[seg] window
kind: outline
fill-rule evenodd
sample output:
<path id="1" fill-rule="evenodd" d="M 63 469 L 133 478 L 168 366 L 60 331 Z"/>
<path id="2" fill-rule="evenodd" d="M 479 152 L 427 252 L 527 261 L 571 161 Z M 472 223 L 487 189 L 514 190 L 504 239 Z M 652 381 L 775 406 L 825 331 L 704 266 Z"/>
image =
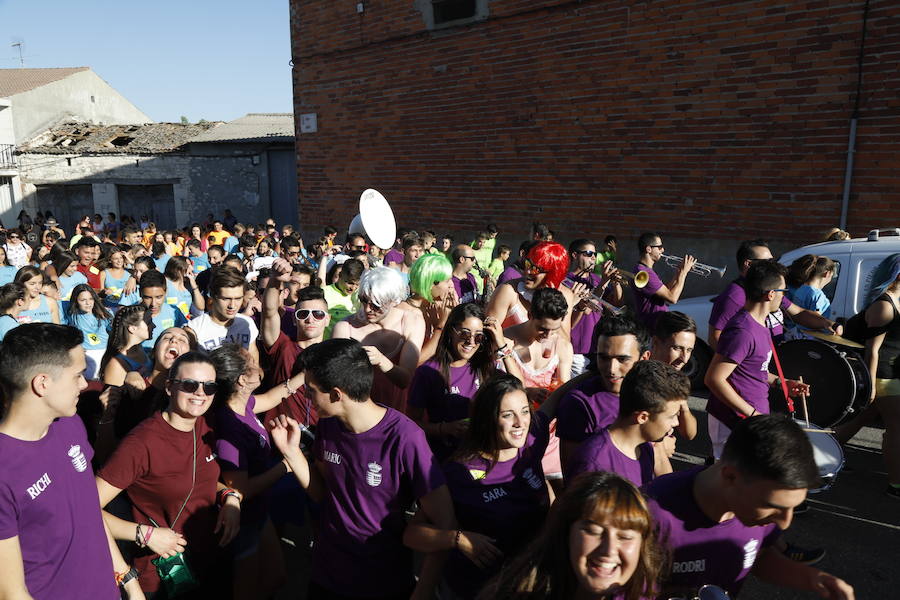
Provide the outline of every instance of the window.
<path id="1" fill-rule="evenodd" d="M 487 0 L 427 0 L 419 6 L 424 6 L 423 15 L 429 29 L 455 26 L 469 22 L 486 19 L 488 15 Z"/>

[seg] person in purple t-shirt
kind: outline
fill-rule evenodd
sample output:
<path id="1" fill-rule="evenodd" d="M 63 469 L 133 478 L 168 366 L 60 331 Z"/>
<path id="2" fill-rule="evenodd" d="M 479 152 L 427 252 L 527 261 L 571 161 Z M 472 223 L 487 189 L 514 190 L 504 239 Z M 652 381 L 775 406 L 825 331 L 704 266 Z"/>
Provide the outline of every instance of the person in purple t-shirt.
<path id="1" fill-rule="evenodd" d="M 543 522 L 550 500 L 542 466 L 542 458 L 548 445 L 553 406 L 545 403 L 539 412 L 532 413 L 522 382 L 511 375 L 499 374 L 484 384 L 473 400 L 472 422 L 459 449 L 443 467 L 458 521 L 456 529 L 439 530 L 413 521 L 407 530 L 406 537 L 431 551 L 451 551 L 443 576 L 442 586 L 448 597 L 472 598 L 491 575 L 499 569 L 504 558 L 509 558 L 531 539 Z"/>
<path id="2" fill-rule="evenodd" d="M 483 589 L 476 600 L 522 598 L 537 599 L 648 600 L 655 596 L 663 567 L 663 554 L 658 546 L 649 509 L 639 490 L 632 484 L 614 473 L 590 472 L 577 477 L 554 504 L 537 538 L 530 544 Z"/>
<path id="3" fill-rule="evenodd" d="M 635 275 L 641 271 L 648 273 L 649 281 L 645 286 L 639 288 L 633 283 L 632 287 L 635 311 L 638 319 L 652 330 L 658 317 L 658 313 L 668 311 L 667 304 L 674 304 L 678 301 L 682 293 L 687 275 L 697 260 L 692 255 L 686 255 L 681 265 L 668 285 L 663 284 L 653 269 L 654 265 L 662 258 L 664 247 L 660 235 L 653 232 L 646 232 L 641 235 L 638 242 L 639 261 L 635 267 Z"/>
<path id="4" fill-rule="evenodd" d="M 736 259 L 740 277 L 731 283 L 715 300 L 709 319 L 708 343 L 713 350 L 717 349 L 718 340 L 729 321 L 746 304 L 746 294 L 744 290 L 744 279 L 750 266 L 759 260 L 771 260 L 773 256 L 766 242 L 760 239 L 742 241 L 737 251 Z M 829 319 L 792 303 L 784 296 L 777 310 L 767 317 L 767 325 L 777 340 L 783 333 L 784 313 L 801 326 L 811 329 L 829 329 L 839 335 L 842 333 L 842 327 Z"/>
<path id="5" fill-rule="evenodd" d="M 557 436 L 561 439 L 560 454 L 562 464 L 566 464 L 579 445 L 589 437 L 612 424 L 619 414 L 619 392 L 624 378 L 636 363 L 649 357 L 650 338 L 643 326 L 625 315 L 610 315 L 603 318 L 597 326 L 597 349 L 595 369 L 575 378 L 551 394 L 560 396 L 557 418 Z"/>
<path id="6" fill-rule="evenodd" d="M 364 348 L 354 339 L 331 339 L 311 347 L 301 354 L 297 365 L 305 372 L 307 393 L 316 405 L 320 418 L 313 447 L 313 464 L 300 451 L 301 426 L 294 420 L 283 415 L 272 421 L 271 436 L 301 485 L 319 505 L 320 513 L 317 525 L 308 598 L 351 598 L 408 599 L 416 586 L 410 549 L 404 546 L 405 512 L 416 500 L 426 519 L 440 529 L 451 529 L 454 522 L 452 503 L 440 467 L 434 459 L 421 428 L 400 412 L 373 402 L 369 396 L 374 372 Z M 418 592 L 426 595 L 435 581 L 421 578 Z M 427 555 L 423 569 L 429 569 L 435 557 Z"/>
<path id="7" fill-rule="evenodd" d="M 117 580 L 123 581 L 129 598 L 143 598 L 134 570 L 125 562 L 103 521 L 91 461 L 93 454 L 83 423 L 76 413 L 79 394 L 87 385 L 83 375 L 86 365 L 81 332 L 74 328 L 47 323 L 25 324 L 9 332 L 0 348 L 0 383 L 7 394 L 8 403 L 0 427 L 0 483 L 0 597 L 42 600 L 118 600 Z"/>
<path id="8" fill-rule="evenodd" d="M 768 371 L 774 344 L 765 322 L 767 315 L 778 309 L 786 291 L 785 282 L 786 268 L 773 260 L 761 260 L 755 262 L 748 270 L 744 285 L 747 295 L 746 306 L 729 321 L 719 340 L 717 350 L 706 373 L 705 382 L 710 392 L 708 407 L 708 425 L 715 458 L 719 457 L 729 433 L 740 420 L 758 414 L 769 414 L 769 386 L 780 386 L 779 378 Z M 809 386 L 793 380 L 785 380 L 790 396 L 808 393 Z"/>
<path id="9" fill-rule="evenodd" d="M 569 287 L 581 282 L 588 290 L 597 289 L 605 279 L 610 282 L 603 294 L 605 300 L 616 306 L 622 306 L 624 298 L 622 286 L 616 281 L 609 279 L 615 269 L 614 263 L 607 261 L 603 266 L 603 278 L 593 273 L 597 255 L 595 243 L 588 239 L 577 239 L 570 243 L 569 249 L 571 272 L 567 274 L 565 282 Z M 572 321 L 571 340 L 574 352 L 571 375 L 575 377 L 586 371 L 588 366 L 594 328 L 602 316 L 602 312 L 593 310 L 591 303 L 582 298 L 572 309 Z"/>
<path id="10" fill-rule="evenodd" d="M 303 384 L 305 376 L 301 373 L 263 393 L 254 395 L 253 391 L 260 387 L 263 373 L 255 359 L 238 344 L 225 344 L 211 353 L 219 386 L 215 401 L 216 452 L 222 478 L 227 487 L 239 490 L 243 495 L 240 531 L 228 547 L 234 566 L 234 599 L 238 600 L 271 596 L 285 580 L 284 562 L 275 528 L 268 514 L 270 489 L 288 470 L 286 460 L 273 463 L 268 433 L 256 415 L 273 409 Z"/>
<path id="11" fill-rule="evenodd" d="M 453 273 L 451 278 L 456 294 L 459 303 L 475 302 L 479 300 L 477 289 L 477 284 L 475 278 L 471 273 L 475 263 L 475 256 L 474 251 L 469 245 L 461 244 L 455 247 L 450 254 L 450 258 L 453 268 Z"/>
<path id="12" fill-rule="evenodd" d="M 578 447 L 574 455 L 564 467 L 564 476 L 568 481 L 581 473 L 591 471 L 612 471 L 639 486 L 649 482 L 653 477 L 673 472 L 665 452 L 655 452 L 653 442 L 658 443 L 670 435 L 678 424 L 679 415 L 690 393 L 689 379 L 672 367 L 657 361 L 649 360 L 637 363 L 625 377 L 620 390 L 620 404 L 618 418 L 610 427 L 592 436 Z"/>
<path id="13" fill-rule="evenodd" d="M 744 420 L 734 429 L 725 446 L 721 460 L 711 466 L 683 471 L 658 478 L 644 487 L 659 533 L 660 541 L 670 548 L 672 568 L 661 597 L 665 598 L 686 593 L 692 597 L 703 584 L 718 585 L 736 597 L 749 573 L 778 585 L 811 592 L 833 600 L 853 600 L 853 588 L 841 579 L 809 566 L 792 561 L 775 549 L 774 545 L 781 532 L 790 525 L 794 509 L 805 500 L 808 488 L 819 486 L 819 475 L 808 438 L 797 424 L 785 415 L 762 415 Z"/>
<path id="14" fill-rule="evenodd" d="M 468 428 L 471 402 L 482 383 L 498 373 L 496 358 L 498 348 L 510 349 L 514 342 L 505 338 L 497 322 L 490 320 L 486 322 L 483 309 L 475 303 L 465 303 L 453 308 L 441 333 L 434 357 L 418 367 L 413 376 L 408 399 L 408 414 L 425 432 L 437 459 L 442 462 L 454 451 Z M 501 352 L 505 370 L 521 378 L 521 372 L 511 352 Z"/>

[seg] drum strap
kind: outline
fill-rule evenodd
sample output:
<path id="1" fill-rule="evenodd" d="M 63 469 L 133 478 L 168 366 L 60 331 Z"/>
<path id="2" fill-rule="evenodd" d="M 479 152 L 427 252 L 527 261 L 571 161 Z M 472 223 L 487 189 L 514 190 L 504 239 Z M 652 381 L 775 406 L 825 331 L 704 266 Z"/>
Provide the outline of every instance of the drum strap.
<path id="1" fill-rule="evenodd" d="M 793 400 L 790 398 L 785 378 L 775 346 L 773 338 L 770 336 L 769 340 L 772 353 L 782 390 L 787 406 L 789 412 L 792 416 L 795 411 Z"/>

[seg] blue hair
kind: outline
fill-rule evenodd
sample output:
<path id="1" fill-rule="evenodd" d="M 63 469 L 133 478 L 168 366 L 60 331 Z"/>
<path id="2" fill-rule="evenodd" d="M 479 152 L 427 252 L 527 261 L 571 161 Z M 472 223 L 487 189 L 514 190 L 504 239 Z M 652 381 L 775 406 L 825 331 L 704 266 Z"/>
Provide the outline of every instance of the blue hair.
<path id="1" fill-rule="evenodd" d="M 872 275 L 867 301 L 868 305 L 880 296 L 897 280 L 900 275 L 900 253 L 896 253 L 887 257 L 877 266 Z"/>

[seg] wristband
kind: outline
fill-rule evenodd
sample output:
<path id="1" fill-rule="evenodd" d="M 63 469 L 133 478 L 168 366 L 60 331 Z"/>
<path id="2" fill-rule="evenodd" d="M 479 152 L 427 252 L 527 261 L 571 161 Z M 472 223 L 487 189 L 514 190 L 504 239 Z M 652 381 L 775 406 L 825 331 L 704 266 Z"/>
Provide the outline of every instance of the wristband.
<path id="1" fill-rule="evenodd" d="M 512 348 L 508 348 L 506 344 L 504 344 L 504 347 L 496 352 L 496 359 L 501 360 L 507 358 L 512 355 L 513 351 Z"/>
<path id="2" fill-rule="evenodd" d="M 242 495 L 236 490 L 232 488 L 224 488 L 218 492 L 217 497 L 217 503 L 220 507 L 224 505 L 228 497 L 231 496 L 235 497 L 239 503 L 242 501 Z"/>
<path id="3" fill-rule="evenodd" d="M 146 547 L 146 540 L 145 536 L 141 533 L 141 524 L 137 524 L 135 531 L 135 542 L 138 547 L 142 548 Z"/>
<path id="4" fill-rule="evenodd" d="M 139 571 L 135 567 L 131 567 L 128 571 L 121 573 L 115 573 L 115 580 L 118 587 L 123 587 L 132 580 L 139 576 Z"/>
<path id="5" fill-rule="evenodd" d="M 287 392 L 288 396 L 293 395 L 296 390 L 291 390 L 290 386 L 289 385 L 289 380 L 284 381 L 284 386 Z"/>

